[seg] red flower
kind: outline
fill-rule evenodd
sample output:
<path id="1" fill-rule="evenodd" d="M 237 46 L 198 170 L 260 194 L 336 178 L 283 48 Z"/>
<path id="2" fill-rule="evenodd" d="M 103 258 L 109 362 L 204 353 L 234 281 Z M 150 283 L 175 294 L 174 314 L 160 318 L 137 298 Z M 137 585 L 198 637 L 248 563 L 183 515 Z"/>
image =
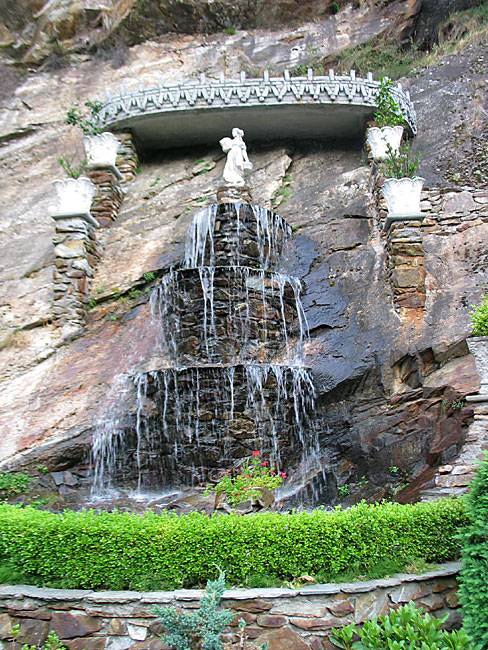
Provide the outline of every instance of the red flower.
<path id="1" fill-rule="evenodd" d="M 262 462 L 263 467 L 264 466 L 267 466 L 267 461 L 266 460 Z"/>
<path id="2" fill-rule="evenodd" d="M 254 455 L 252 456 L 258 456 L 259 454 L 259 450 L 253 450 L 252 454 Z"/>
<path id="3" fill-rule="evenodd" d="M 282 472 L 281 471 L 281 476 L 284 480 L 286 477 L 286 473 Z"/>

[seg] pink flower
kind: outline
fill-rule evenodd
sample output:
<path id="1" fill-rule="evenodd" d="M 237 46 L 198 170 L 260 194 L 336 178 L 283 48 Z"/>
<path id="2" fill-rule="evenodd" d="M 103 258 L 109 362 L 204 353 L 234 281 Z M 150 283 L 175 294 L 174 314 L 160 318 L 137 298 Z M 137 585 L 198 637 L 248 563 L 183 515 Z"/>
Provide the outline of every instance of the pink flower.
<path id="1" fill-rule="evenodd" d="M 258 456 L 259 454 L 259 450 L 253 450 L 252 454 L 254 455 L 252 456 Z"/>
<path id="2" fill-rule="evenodd" d="M 282 478 L 285 479 L 286 477 L 286 473 L 282 472 L 280 473 Z"/>

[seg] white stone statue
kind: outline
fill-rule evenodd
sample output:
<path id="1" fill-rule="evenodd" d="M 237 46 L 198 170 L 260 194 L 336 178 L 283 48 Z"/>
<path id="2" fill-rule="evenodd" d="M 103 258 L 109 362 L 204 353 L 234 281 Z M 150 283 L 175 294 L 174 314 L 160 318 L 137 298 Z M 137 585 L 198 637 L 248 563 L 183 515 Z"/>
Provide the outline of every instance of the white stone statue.
<path id="1" fill-rule="evenodd" d="M 227 155 L 227 158 L 223 173 L 223 177 L 226 183 L 230 186 L 241 187 L 245 185 L 245 176 L 249 175 L 253 167 L 248 158 L 246 146 L 243 139 L 244 133 L 240 128 L 232 128 L 232 138 L 227 137 L 220 140 L 220 144 L 223 150 Z"/>

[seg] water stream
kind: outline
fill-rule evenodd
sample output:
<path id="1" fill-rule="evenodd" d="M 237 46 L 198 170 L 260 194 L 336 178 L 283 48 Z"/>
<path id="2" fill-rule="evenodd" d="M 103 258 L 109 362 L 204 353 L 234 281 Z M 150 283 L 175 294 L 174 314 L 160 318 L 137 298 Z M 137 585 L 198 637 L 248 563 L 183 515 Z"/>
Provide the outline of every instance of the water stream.
<path id="1" fill-rule="evenodd" d="M 128 487 L 138 492 L 181 485 L 199 485 L 216 477 L 219 471 L 248 456 L 257 448 L 279 471 L 300 468 L 282 494 L 299 494 L 312 472 L 315 476 L 322 471 L 318 443 L 313 421 L 315 391 L 310 374 L 303 364 L 303 345 L 309 335 L 301 298 L 302 286 L 299 279 L 277 270 L 292 230 L 280 216 L 260 206 L 244 204 L 220 204 L 207 207 L 196 214 L 189 228 L 186 242 L 184 264 L 165 275 L 150 296 L 151 312 L 158 327 L 160 345 L 171 361 L 171 367 L 136 374 L 130 378 L 132 394 L 123 381 L 125 412 L 121 414 L 109 409 L 97 425 L 92 449 L 93 493 L 102 493 L 116 486 Z"/>

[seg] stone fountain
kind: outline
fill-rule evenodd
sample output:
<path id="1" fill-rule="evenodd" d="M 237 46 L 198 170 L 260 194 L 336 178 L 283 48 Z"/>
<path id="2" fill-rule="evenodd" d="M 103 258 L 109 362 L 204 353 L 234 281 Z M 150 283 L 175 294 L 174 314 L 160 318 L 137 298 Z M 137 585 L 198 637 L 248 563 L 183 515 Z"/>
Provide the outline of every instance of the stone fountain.
<path id="1" fill-rule="evenodd" d="M 302 289 L 300 280 L 281 271 L 280 266 L 291 232 L 290 226 L 277 214 L 267 208 L 250 203 L 245 177 L 252 169 L 240 129 L 233 129 L 233 137 L 220 140 L 228 159 L 224 171 L 225 186 L 219 189 L 220 202 L 206 207 L 194 216 L 187 235 L 184 262 L 161 278 L 150 299 L 153 317 L 158 327 L 160 344 L 171 362 L 171 367 L 138 373 L 131 379 L 137 395 L 134 413 L 123 426 L 106 423 L 97 429 L 93 445 L 94 489 L 98 491 L 121 486 L 146 491 L 184 485 L 199 485 L 216 477 L 219 471 L 238 463 L 256 449 L 278 469 L 293 475 L 287 487 L 288 492 L 300 492 L 304 478 L 318 458 L 316 439 L 313 432 L 314 388 L 310 374 L 303 364 L 303 346 L 308 334 L 300 296 Z"/>

